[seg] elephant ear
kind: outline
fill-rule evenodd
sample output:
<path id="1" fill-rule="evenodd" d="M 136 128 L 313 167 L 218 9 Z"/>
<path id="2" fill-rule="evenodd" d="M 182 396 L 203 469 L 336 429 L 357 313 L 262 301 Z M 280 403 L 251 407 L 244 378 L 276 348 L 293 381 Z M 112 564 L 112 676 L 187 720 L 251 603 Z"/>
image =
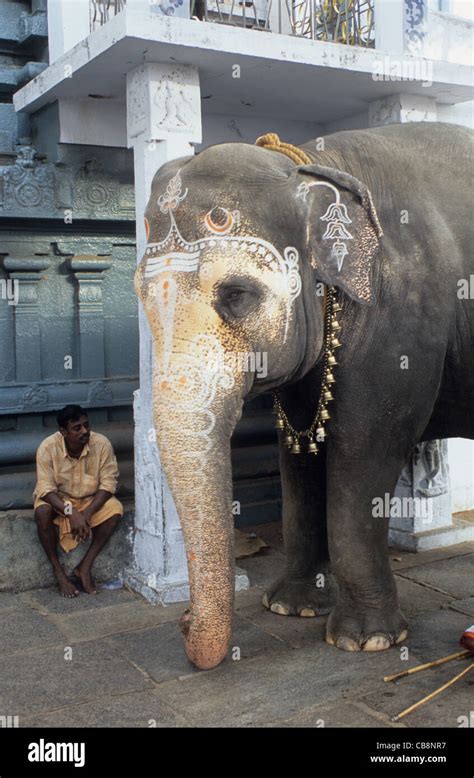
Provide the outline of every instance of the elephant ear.
<path id="1" fill-rule="evenodd" d="M 296 198 L 310 208 L 306 211 L 308 243 L 311 256 L 311 264 L 321 282 L 338 287 L 359 303 L 370 306 L 377 302 L 380 273 L 379 242 L 383 234 L 370 192 L 363 183 L 349 174 L 333 168 L 317 165 L 298 166 Z"/>

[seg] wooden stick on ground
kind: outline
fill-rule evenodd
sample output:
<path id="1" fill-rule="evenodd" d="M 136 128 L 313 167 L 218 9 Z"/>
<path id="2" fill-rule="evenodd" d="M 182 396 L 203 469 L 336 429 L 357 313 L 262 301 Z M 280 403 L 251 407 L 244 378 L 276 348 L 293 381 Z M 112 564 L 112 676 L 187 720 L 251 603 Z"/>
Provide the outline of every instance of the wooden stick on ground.
<path id="1" fill-rule="evenodd" d="M 453 660 L 471 655 L 470 651 L 465 650 L 427 663 L 416 666 L 393 675 L 385 676 L 383 679 L 384 682 L 389 682 L 409 675 Z"/>
<path id="2" fill-rule="evenodd" d="M 421 706 L 439 694 L 453 684 L 463 676 L 465 675 L 474 668 L 474 662 L 473 662 L 456 676 L 433 692 L 401 712 L 390 719 L 394 722 L 401 720 L 400 719 Z"/>

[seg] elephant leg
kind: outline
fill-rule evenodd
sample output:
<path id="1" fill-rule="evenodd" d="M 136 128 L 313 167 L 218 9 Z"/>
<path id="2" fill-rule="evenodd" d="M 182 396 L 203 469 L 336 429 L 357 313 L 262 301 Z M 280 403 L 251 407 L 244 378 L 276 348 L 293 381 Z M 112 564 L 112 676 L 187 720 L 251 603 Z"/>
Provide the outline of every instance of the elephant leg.
<path id="1" fill-rule="evenodd" d="M 326 484 L 325 447 L 323 443 L 317 456 L 304 453 L 297 455 L 291 454 L 287 447 L 280 446 L 280 464 L 283 498 L 283 532 L 286 557 L 286 569 L 284 575 L 267 588 L 263 600 L 263 605 L 278 614 L 308 617 L 327 614 L 334 605 L 336 591 L 333 577 L 329 571 L 329 564 L 326 522 Z"/>
<path id="2" fill-rule="evenodd" d="M 355 453 L 352 446 L 337 446 L 329 452 L 328 471 L 328 538 L 332 566 L 338 585 L 338 597 L 336 605 L 328 618 L 326 642 L 348 651 L 379 651 L 401 642 L 407 637 L 407 622 L 400 610 L 395 580 L 390 567 L 388 551 L 388 532 L 389 518 L 382 506 L 389 503 L 404 463 L 404 457 L 392 457 L 375 444 L 369 452 L 365 447 Z"/>

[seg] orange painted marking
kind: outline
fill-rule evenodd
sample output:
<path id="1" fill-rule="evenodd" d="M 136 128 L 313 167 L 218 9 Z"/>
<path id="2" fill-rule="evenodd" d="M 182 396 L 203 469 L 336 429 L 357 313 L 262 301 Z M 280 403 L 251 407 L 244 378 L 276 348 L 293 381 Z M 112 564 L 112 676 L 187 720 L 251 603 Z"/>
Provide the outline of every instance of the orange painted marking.
<path id="1" fill-rule="evenodd" d="M 214 222 L 211 217 L 209 212 L 205 217 L 205 222 L 207 227 L 211 230 L 217 233 L 223 233 L 227 231 L 231 227 L 233 219 L 231 214 L 228 212 L 226 221 L 223 225 L 219 225 Z"/>
<path id="2" fill-rule="evenodd" d="M 187 556 L 188 560 L 189 561 L 191 562 L 196 560 L 196 554 L 192 551 L 190 551 Z"/>
<path id="3" fill-rule="evenodd" d="M 182 386 L 183 385 L 185 384 L 187 380 L 186 376 L 180 376 L 179 378 L 179 382 Z"/>
<path id="4" fill-rule="evenodd" d="M 163 390 L 168 390 L 170 389 L 170 385 L 168 381 L 162 381 L 160 385 L 160 388 Z"/>
<path id="5" fill-rule="evenodd" d="M 164 281 L 163 284 L 163 289 L 168 289 L 169 287 L 169 281 Z"/>

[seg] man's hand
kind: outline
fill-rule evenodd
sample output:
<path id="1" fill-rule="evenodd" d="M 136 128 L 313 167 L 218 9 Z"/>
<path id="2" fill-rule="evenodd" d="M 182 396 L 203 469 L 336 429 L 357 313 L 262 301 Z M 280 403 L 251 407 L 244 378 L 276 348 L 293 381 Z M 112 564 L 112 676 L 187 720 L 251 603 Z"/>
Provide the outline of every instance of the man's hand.
<path id="1" fill-rule="evenodd" d="M 88 508 L 84 508 L 81 512 L 87 523 L 89 527 L 90 525 L 90 521 L 94 512 L 90 510 L 90 507 L 86 507 Z"/>
<path id="2" fill-rule="evenodd" d="M 68 518 L 71 526 L 71 532 L 75 540 L 80 541 L 84 541 L 89 537 L 91 530 L 86 516 L 81 512 L 75 509 L 74 508 Z"/>
<path id="3" fill-rule="evenodd" d="M 105 490 L 98 490 L 94 496 L 90 504 L 82 510 L 83 517 L 84 515 L 89 525 L 92 516 L 99 511 L 106 502 L 112 495 L 111 493 Z"/>

